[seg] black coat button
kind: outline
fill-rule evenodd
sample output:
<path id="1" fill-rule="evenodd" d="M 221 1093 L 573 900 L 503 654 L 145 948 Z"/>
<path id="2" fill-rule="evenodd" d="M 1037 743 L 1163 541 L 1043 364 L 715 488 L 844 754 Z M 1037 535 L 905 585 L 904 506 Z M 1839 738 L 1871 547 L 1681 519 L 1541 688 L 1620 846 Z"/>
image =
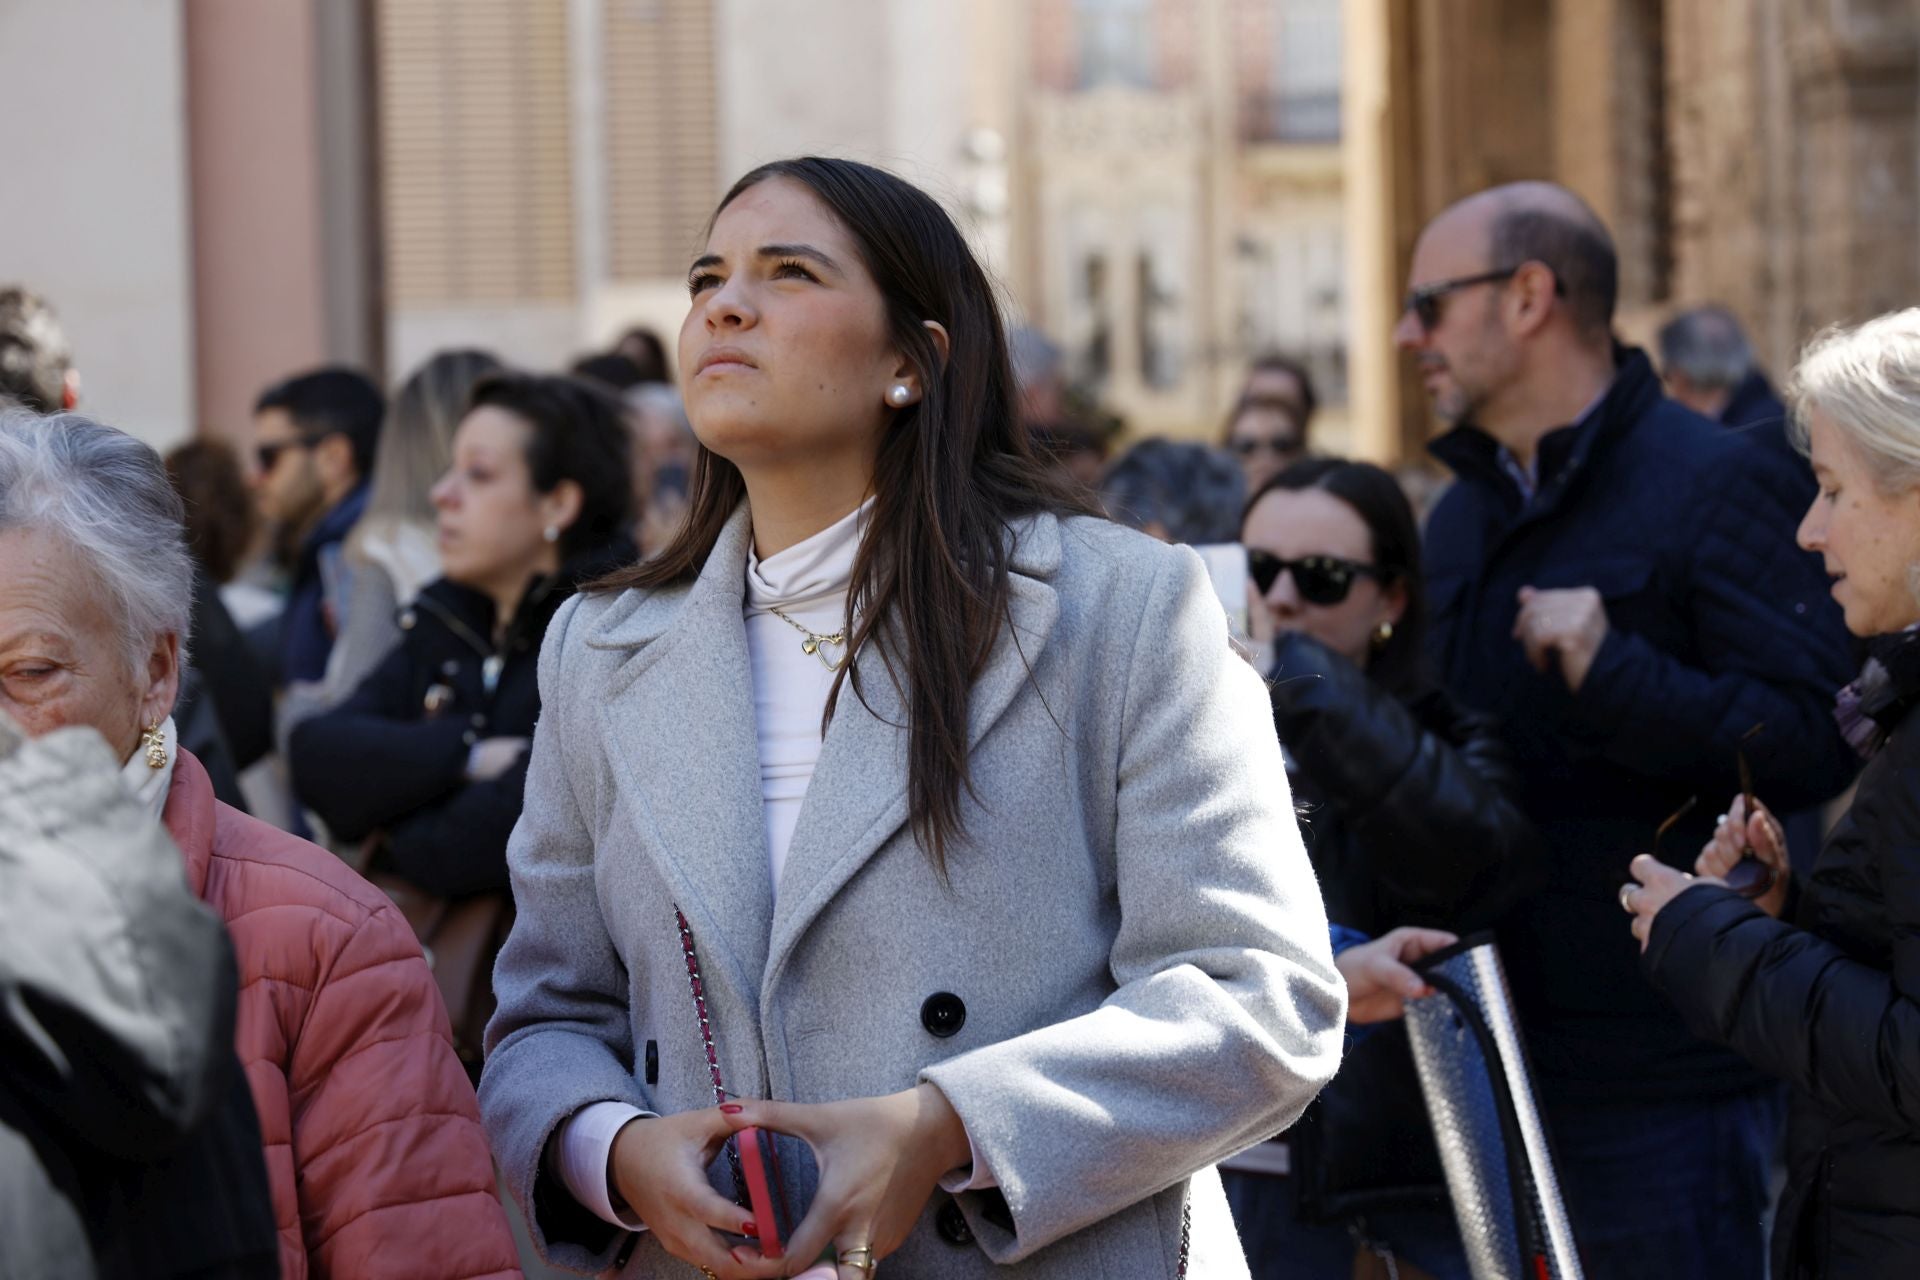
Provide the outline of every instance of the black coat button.
<path id="1" fill-rule="evenodd" d="M 974 1235 L 963 1213 L 956 1202 L 949 1200 L 936 1212 L 936 1229 L 941 1238 L 952 1245 L 961 1246 L 971 1245 L 974 1241 Z"/>
<path id="2" fill-rule="evenodd" d="M 924 1028 L 931 1034 L 939 1038 L 948 1038 L 959 1032 L 965 1024 L 967 1011 L 963 1001 L 956 995 L 946 992 L 939 992 L 929 997 L 922 1005 L 921 1018 Z"/>

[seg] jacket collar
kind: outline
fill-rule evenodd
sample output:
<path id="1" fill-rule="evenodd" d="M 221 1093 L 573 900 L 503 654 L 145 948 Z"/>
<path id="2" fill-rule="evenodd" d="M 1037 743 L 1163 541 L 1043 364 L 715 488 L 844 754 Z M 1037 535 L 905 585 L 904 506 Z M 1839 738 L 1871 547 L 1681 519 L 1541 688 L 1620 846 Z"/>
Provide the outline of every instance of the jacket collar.
<path id="1" fill-rule="evenodd" d="M 345 539 L 363 514 L 369 498 L 370 486 L 364 481 L 321 515 L 313 527 L 302 540 L 301 553 L 303 562 L 316 560 L 322 549 Z"/>
<path id="2" fill-rule="evenodd" d="M 1644 351 L 1615 344 L 1616 376 L 1599 402 L 1581 420 L 1543 435 L 1538 448 L 1537 486 L 1531 500 L 1524 500 L 1498 463 L 1500 446 L 1489 433 L 1467 422 L 1430 443 L 1429 451 L 1468 483 L 1505 494 L 1527 520 L 1556 511 L 1601 456 L 1617 446 L 1662 398 L 1660 383 Z"/>
<path id="3" fill-rule="evenodd" d="M 1777 393 L 1763 373 L 1755 369 L 1736 387 L 1728 403 L 1719 416 L 1719 422 L 1729 426 L 1748 426 L 1782 420 L 1784 416 L 1784 408 Z"/>
<path id="4" fill-rule="evenodd" d="M 440 577 L 421 590 L 414 606 L 438 620 L 453 635 L 482 657 L 512 649 L 514 640 L 524 637 L 536 646 L 559 607 L 584 584 L 633 561 L 638 552 L 624 534 L 603 545 L 575 554 L 556 573 L 532 578 L 507 627 L 502 645 L 492 643 L 496 611 L 492 600 L 480 592 Z"/>
<path id="5" fill-rule="evenodd" d="M 700 945 L 709 977 L 725 975 L 747 1007 L 757 1008 L 802 935 L 837 893 L 907 820 L 906 707 L 877 653 L 861 654 L 861 697 L 844 684 L 792 837 L 776 909 L 769 874 L 752 683 L 742 611 L 751 519 L 744 503 L 727 522 L 698 578 L 686 586 L 621 594 L 582 637 L 588 647 L 626 652 L 601 705 L 602 725 L 617 783 Z M 1010 527 L 1009 598 L 1011 636 L 1003 635 L 970 695 L 969 742 L 978 745 L 1023 688 L 1059 616 L 1052 580 L 1062 559 L 1058 518 L 1041 514 Z M 664 907 L 660 928 L 673 927 Z"/>
<path id="6" fill-rule="evenodd" d="M 216 833 L 216 800 L 210 778 L 204 767 L 190 752 L 180 748 L 176 756 L 172 778 L 162 816 L 163 823 L 183 855 L 188 883 L 195 897 L 204 899 Z"/>

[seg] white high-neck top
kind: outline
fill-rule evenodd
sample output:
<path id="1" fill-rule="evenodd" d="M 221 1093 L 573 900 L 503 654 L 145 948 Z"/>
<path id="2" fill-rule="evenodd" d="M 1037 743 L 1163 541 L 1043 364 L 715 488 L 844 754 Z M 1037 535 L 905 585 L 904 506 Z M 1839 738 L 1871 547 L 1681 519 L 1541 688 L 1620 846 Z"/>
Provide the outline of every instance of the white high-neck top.
<path id="1" fill-rule="evenodd" d="M 837 523 L 762 561 L 750 549 L 745 574 L 744 620 L 752 676 L 766 836 L 771 877 L 776 897 L 801 805 L 817 765 L 822 743 L 822 716 L 836 674 L 819 656 L 805 652 L 806 634 L 771 611 L 776 608 L 808 631 L 822 637 L 842 632 L 848 625 L 848 595 L 854 559 L 871 505 L 871 499 Z M 845 660 L 845 646 L 822 645 L 821 652 L 837 663 Z"/>

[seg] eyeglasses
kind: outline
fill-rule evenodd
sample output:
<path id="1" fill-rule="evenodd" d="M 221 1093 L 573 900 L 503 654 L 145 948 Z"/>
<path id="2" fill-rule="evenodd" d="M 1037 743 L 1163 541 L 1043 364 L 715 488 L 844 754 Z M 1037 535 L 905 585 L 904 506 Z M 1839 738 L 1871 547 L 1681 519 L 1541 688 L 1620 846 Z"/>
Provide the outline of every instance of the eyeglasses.
<path id="1" fill-rule="evenodd" d="M 1356 578 L 1364 576 L 1380 580 L 1383 576 L 1378 567 L 1332 556 L 1316 555 L 1286 560 L 1262 550 L 1248 549 L 1248 565 L 1250 574 L 1263 597 L 1270 591 L 1282 572 L 1289 572 L 1302 599 L 1319 606 L 1337 605 L 1346 599 Z"/>
<path id="2" fill-rule="evenodd" d="M 1442 314 L 1441 301 L 1448 296 L 1463 289 L 1506 280 L 1517 274 L 1527 263 L 1522 263 L 1514 266 L 1432 283 L 1412 288 L 1406 295 L 1403 309 L 1413 313 L 1423 330 L 1430 332 L 1438 325 Z M 1556 272 L 1554 279 L 1554 293 L 1558 296 L 1565 296 L 1565 290 Z"/>
<path id="3" fill-rule="evenodd" d="M 1412 312 L 1423 329 L 1429 332 L 1437 326 L 1442 315 L 1441 301 L 1450 294 L 1468 288 L 1509 279 L 1520 269 L 1516 266 L 1432 283 L 1409 289 L 1404 302 L 1404 310 Z"/>
<path id="4" fill-rule="evenodd" d="M 1290 437 L 1235 438 L 1229 446 L 1235 454 L 1243 458 L 1248 458 L 1259 452 L 1264 451 L 1279 457 L 1294 457 L 1304 452 L 1304 440 Z"/>
<path id="5" fill-rule="evenodd" d="M 1743 847 L 1743 857 L 1723 877 L 1729 889 L 1742 898 L 1751 900 L 1764 896 L 1774 885 L 1776 876 L 1771 866 L 1760 860 L 1750 847 Z M 1745 814 L 1750 818 L 1755 809 L 1752 774 L 1744 749 L 1745 745 L 1765 729 L 1762 722 L 1742 735 L 1736 748 L 1736 762 L 1745 805 Z M 1698 795 L 1690 798 L 1656 829 L 1651 852 L 1653 857 L 1659 861 L 1661 840 L 1697 805 Z"/>

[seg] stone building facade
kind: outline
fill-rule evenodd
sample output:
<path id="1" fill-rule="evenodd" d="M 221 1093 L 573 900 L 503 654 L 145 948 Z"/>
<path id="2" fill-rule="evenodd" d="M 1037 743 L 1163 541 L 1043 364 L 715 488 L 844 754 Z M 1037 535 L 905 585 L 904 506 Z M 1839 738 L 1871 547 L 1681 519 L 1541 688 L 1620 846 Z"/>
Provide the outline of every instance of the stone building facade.
<path id="1" fill-rule="evenodd" d="M 1211 435 L 1217 431 L 1252 356 L 1283 348 L 1307 362 L 1331 411 L 1316 428 L 1332 447 L 1340 443 L 1346 394 L 1345 242 L 1340 89 L 1341 0 L 1029 0 L 1013 170 L 1015 251 L 1010 286 L 1020 312 L 1063 344 L 1074 380 L 1125 419 L 1132 434 Z"/>
<path id="2" fill-rule="evenodd" d="M 1810 331 L 1829 323 L 1862 318 L 1920 298 L 1920 8 L 1906 0 L 1346 0 L 1353 47 L 1349 59 L 1349 174 L 1366 192 L 1354 285 L 1355 391 L 1356 438 L 1366 453 L 1393 460 L 1417 455 L 1430 430 L 1426 406 L 1387 345 L 1414 237 L 1425 220 L 1454 199 L 1494 183 L 1532 176 L 1561 180 L 1587 198 L 1612 227 L 1622 255 L 1622 334 L 1642 343 L 1677 308 L 1713 300 L 1741 316 L 1769 368 L 1783 372 Z"/>

